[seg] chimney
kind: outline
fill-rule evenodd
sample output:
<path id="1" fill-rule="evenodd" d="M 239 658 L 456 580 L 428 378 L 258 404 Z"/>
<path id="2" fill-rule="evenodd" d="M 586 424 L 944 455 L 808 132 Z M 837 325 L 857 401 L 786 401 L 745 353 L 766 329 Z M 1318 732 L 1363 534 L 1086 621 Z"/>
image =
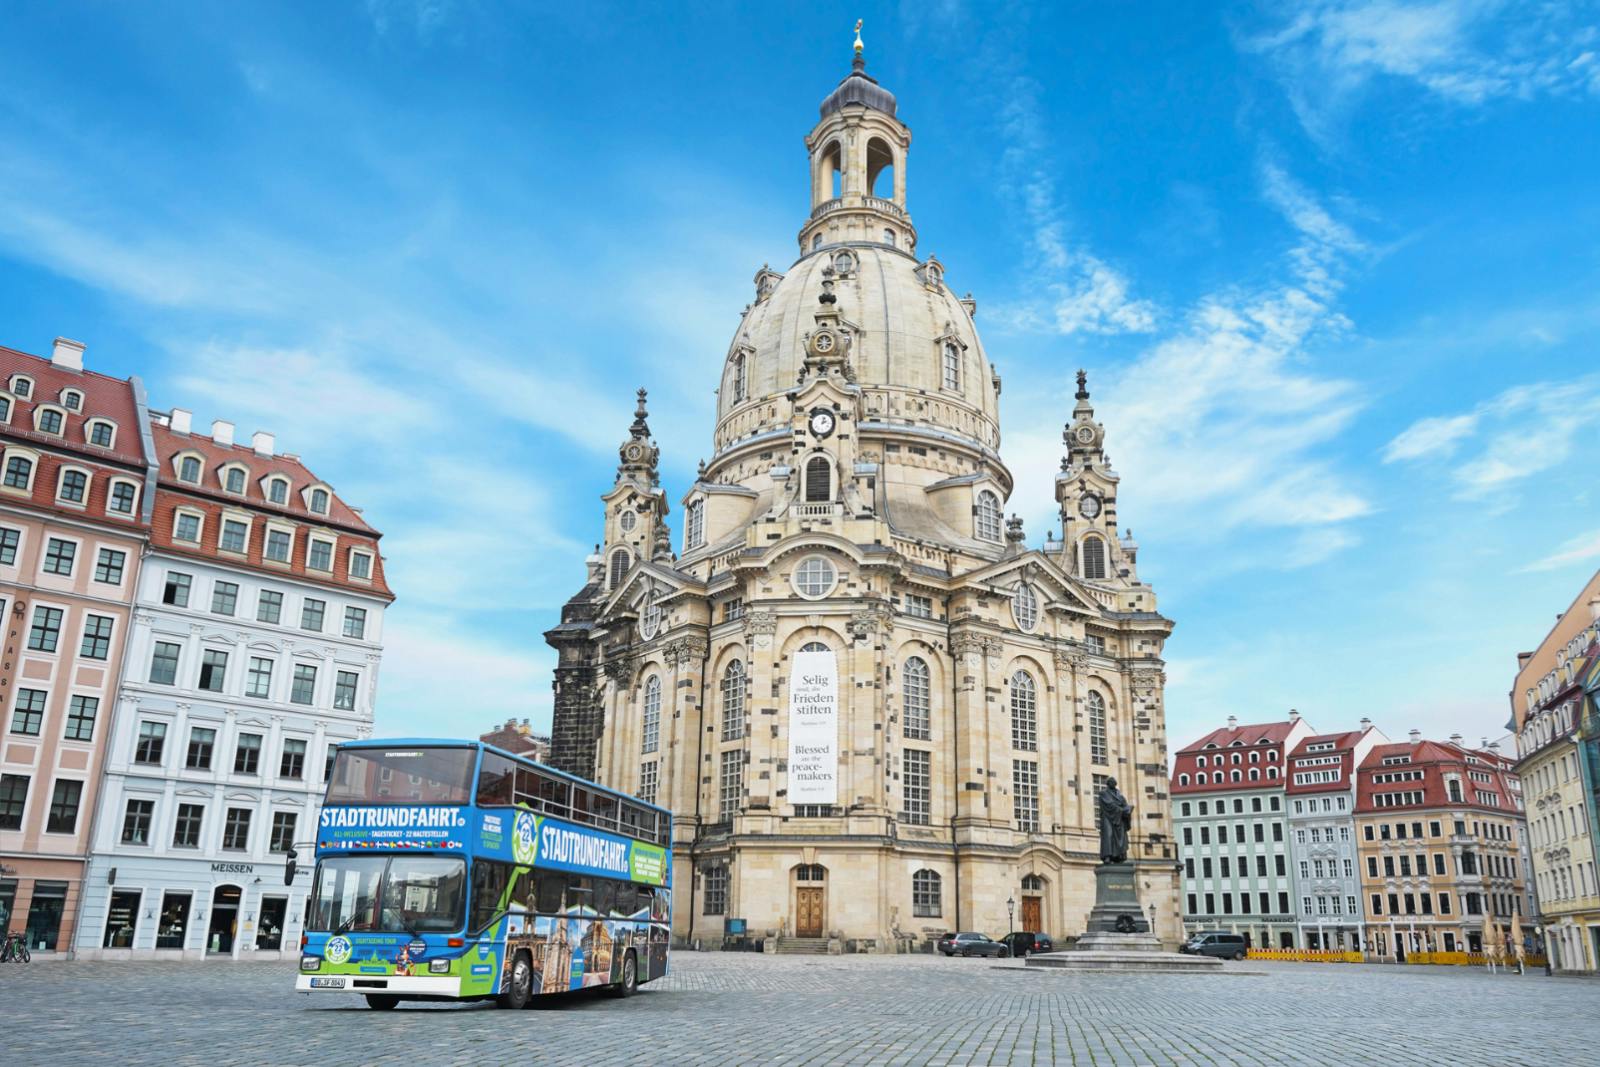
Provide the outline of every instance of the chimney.
<path id="1" fill-rule="evenodd" d="M 1288 718 L 1290 723 L 1298 723 L 1301 717 L 1296 709 L 1290 709 Z"/>
<path id="2" fill-rule="evenodd" d="M 275 437 L 271 432 L 257 431 L 252 436 L 252 447 L 257 455 L 268 457 L 273 456 L 275 444 Z"/>
<path id="3" fill-rule="evenodd" d="M 1414 728 L 1409 731 L 1409 740 L 1411 744 L 1415 745 L 1421 742 L 1421 734 L 1420 730 Z"/>
<path id="4" fill-rule="evenodd" d="M 174 407 L 169 414 L 169 427 L 173 432 L 183 435 L 188 435 L 191 431 L 191 421 L 192 413 L 184 409 Z"/>
<path id="5" fill-rule="evenodd" d="M 1592 618 L 1596 621 L 1600 621 L 1600 594 L 1596 594 L 1588 603 Z"/>
<path id="6" fill-rule="evenodd" d="M 53 344 L 51 362 L 55 366 L 80 372 L 83 368 L 83 354 L 86 347 L 84 343 L 57 336 Z"/>
<path id="7" fill-rule="evenodd" d="M 1230 715 L 1227 720 L 1227 726 L 1230 731 L 1237 729 L 1237 719 L 1235 715 Z"/>
<path id="8" fill-rule="evenodd" d="M 1450 736 L 1450 742 L 1457 747 L 1461 747 L 1463 742 L 1463 735 L 1456 733 Z"/>
<path id="9" fill-rule="evenodd" d="M 234 435 L 235 427 L 233 423 L 222 420 L 214 420 L 212 424 L 212 431 L 211 436 L 216 443 L 231 446 L 234 442 Z"/>
<path id="10" fill-rule="evenodd" d="M 1364 717 L 1359 722 L 1362 732 L 1372 729 L 1372 722 L 1370 718 Z"/>

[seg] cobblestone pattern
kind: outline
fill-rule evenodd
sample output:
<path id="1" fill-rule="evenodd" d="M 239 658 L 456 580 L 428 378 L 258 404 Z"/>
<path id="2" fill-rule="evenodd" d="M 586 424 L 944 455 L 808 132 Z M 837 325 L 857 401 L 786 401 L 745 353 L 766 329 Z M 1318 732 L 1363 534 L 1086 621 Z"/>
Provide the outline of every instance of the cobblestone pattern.
<path id="1" fill-rule="evenodd" d="M 110 1059 L 121 1067 L 254 1064 L 417 1063 L 436 1064 L 971 1064 L 1444 1064 L 1541 1065 L 1591 1062 L 1600 1038 L 1594 983 L 1534 975 L 1492 975 L 1466 968 L 1231 964 L 1210 975 L 1086 975 L 1028 971 L 987 961 L 920 957 L 806 958 L 676 953 L 673 975 L 624 1002 L 593 995 L 535 999 L 542 1008 L 514 1014 L 486 1006 L 403 1006 L 395 1012 L 371 1012 L 355 997 L 294 994 L 292 968 L 282 964 L 55 963 L 0 967 L 0 1003 L 5 1005 L 5 1063 L 22 1065 L 79 1064 Z"/>

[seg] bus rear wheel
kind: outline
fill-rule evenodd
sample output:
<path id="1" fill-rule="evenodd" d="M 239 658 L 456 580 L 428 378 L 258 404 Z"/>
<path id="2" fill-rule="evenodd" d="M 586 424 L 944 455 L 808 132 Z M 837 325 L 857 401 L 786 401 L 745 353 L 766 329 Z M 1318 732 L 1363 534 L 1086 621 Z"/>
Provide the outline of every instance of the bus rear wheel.
<path id="1" fill-rule="evenodd" d="M 610 988 L 612 995 L 619 998 L 625 998 L 631 996 L 636 992 L 638 987 L 636 954 L 632 951 L 627 951 L 623 962 L 621 980 Z"/>
<path id="2" fill-rule="evenodd" d="M 391 1010 L 397 1007 L 399 1000 L 398 996 L 386 994 L 367 994 L 365 998 L 369 1008 L 382 1011 Z"/>
<path id="3" fill-rule="evenodd" d="M 497 996 L 497 1003 L 501 1008 L 520 1009 L 526 1006 L 532 995 L 532 983 L 531 966 L 528 955 L 524 952 L 519 952 L 513 959 L 504 991 Z"/>

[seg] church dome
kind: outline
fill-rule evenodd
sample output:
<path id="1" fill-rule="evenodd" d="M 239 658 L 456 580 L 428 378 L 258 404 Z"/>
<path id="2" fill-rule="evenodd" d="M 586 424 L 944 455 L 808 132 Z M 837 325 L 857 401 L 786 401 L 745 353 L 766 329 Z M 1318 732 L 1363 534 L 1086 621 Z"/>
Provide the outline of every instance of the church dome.
<path id="1" fill-rule="evenodd" d="M 865 73 L 863 61 L 858 56 L 851 74 L 845 77 L 832 93 L 821 103 L 820 116 L 825 118 L 844 109 L 847 105 L 860 104 L 894 117 L 896 110 L 895 95 Z"/>

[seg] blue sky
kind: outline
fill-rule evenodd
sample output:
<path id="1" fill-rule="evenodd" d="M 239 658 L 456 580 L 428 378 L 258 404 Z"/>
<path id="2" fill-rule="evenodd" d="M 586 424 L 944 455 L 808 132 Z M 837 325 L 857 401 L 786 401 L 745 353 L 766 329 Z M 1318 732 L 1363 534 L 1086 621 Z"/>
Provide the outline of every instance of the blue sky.
<path id="1" fill-rule="evenodd" d="M 91 367 L 146 378 L 156 403 L 275 432 L 380 527 L 395 589 L 379 703 L 379 732 L 471 734 L 510 714 L 548 722 L 551 657 L 540 636 L 582 577 L 637 385 L 647 385 L 673 509 L 710 444 L 714 384 L 757 266 L 787 267 L 807 204 L 803 137 L 849 61 L 850 24 L 864 17 L 869 70 L 894 91 L 915 137 L 906 173 L 922 250 L 939 254 L 954 288 L 976 294 L 986 346 L 1005 378 L 1003 451 L 1019 482 L 1009 506 L 1043 539 L 1074 369 L 1085 366 L 1123 483 L 1119 512 L 1141 543 L 1141 571 L 1179 626 L 1169 649 L 1168 716 L 1175 747 L 1226 718 L 1275 719 L 1294 706 L 1324 730 L 1370 716 L 1393 736 L 1501 733 L 1517 650 L 1533 647 L 1600 562 L 1600 500 L 1593 471 L 1600 426 L 1600 134 L 1600 13 L 1595 4 L 1326 2 L 1291 5 L 565 4 L 373 1 L 307 4 L 21 5 L 0 37 L 0 343 L 43 353 L 57 334 L 85 340 Z"/>

